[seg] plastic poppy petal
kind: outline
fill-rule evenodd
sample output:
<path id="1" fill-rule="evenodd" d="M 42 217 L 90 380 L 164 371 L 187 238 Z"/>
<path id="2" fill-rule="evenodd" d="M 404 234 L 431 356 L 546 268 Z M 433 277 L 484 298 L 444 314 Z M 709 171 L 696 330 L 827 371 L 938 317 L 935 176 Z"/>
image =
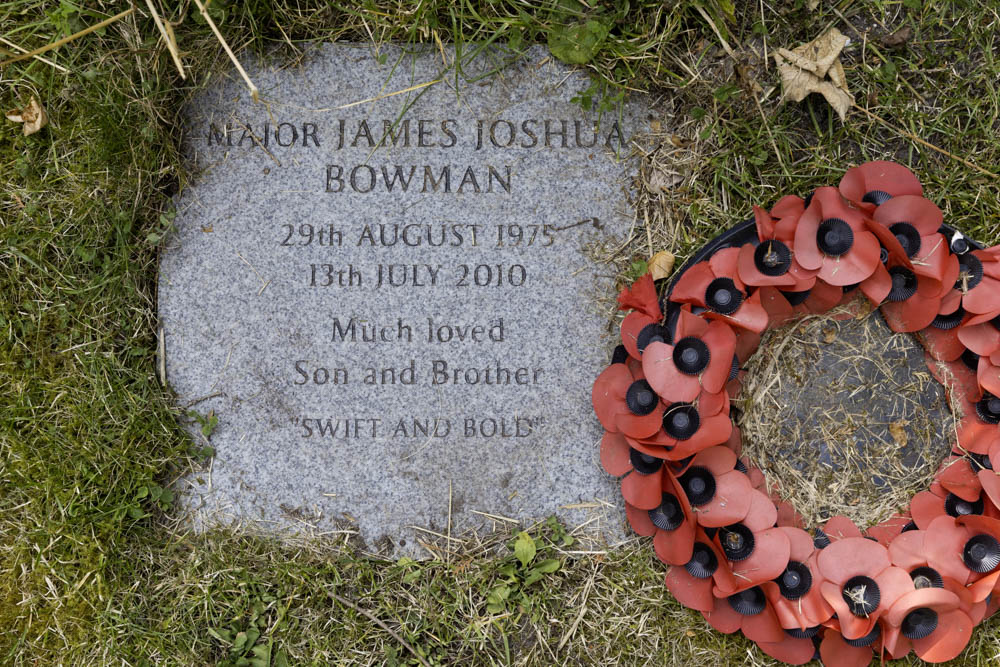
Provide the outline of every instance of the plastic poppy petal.
<path id="1" fill-rule="evenodd" d="M 739 251 L 738 247 L 727 247 L 716 251 L 712 255 L 709 260 L 710 267 L 716 277 L 728 277 L 733 279 L 739 289 L 744 289 L 745 285 L 739 280 L 737 268 Z"/>
<path id="2" fill-rule="evenodd" d="M 723 392 L 712 393 L 708 392 L 702 392 L 698 399 L 698 408 L 699 416 L 704 420 L 709 417 L 720 414 L 728 415 L 730 404 L 730 399 L 727 393 Z"/>
<path id="3" fill-rule="evenodd" d="M 983 323 L 970 326 L 962 326 L 957 329 L 957 336 L 964 346 L 976 354 L 982 356 L 987 356 L 1000 348 L 1000 332 L 991 323 Z"/>
<path id="4" fill-rule="evenodd" d="M 897 514 L 877 525 L 870 527 L 865 531 L 867 536 L 875 538 L 880 543 L 884 546 L 888 547 L 895 538 L 902 532 L 902 528 L 911 521 L 911 517 Z"/>
<path id="5" fill-rule="evenodd" d="M 710 502 L 702 506 L 695 508 L 695 518 L 701 526 L 718 528 L 740 522 L 746 515 L 749 509 L 752 491 L 749 478 L 741 472 L 735 470 L 715 477 L 716 487 L 714 496 Z"/>
<path id="6" fill-rule="evenodd" d="M 617 430 L 630 437 L 637 438 L 644 438 L 652 436 L 658 432 L 662 427 L 663 410 L 662 405 L 646 415 L 635 415 L 627 410 L 618 414 L 615 421 Z"/>
<path id="7" fill-rule="evenodd" d="M 928 491 L 921 491 L 914 495 L 910 504 L 910 512 L 916 525 L 922 530 L 929 529 L 931 522 L 936 518 L 946 514 L 944 498 Z"/>
<path id="8" fill-rule="evenodd" d="M 731 323 L 733 326 L 760 334 L 768 328 L 769 315 L 762 305 L 760 295 L 756 292 L 745 299 L 738 309 L 730 315 L 724 315 L 712 312 L 705 313 L 707 317 Z"/>
<path id="9" fill-rule="evenodd" d="M 731 634 L 739 630 L 742 623 L 743 616 L 737 613 L 730 605 L 727 600 L 715 598 L 712 611 L 708 612 L 702 612 L 703 617 L 714 629 L 725 634 Z"/>
<path id="10" fill-rule="evenodd" d="M 848 537 L 832 543 L 818 553 L 817 562 L 821 574 L 827 581 L 840 585 L 852 576 L 864 574 L 870 577 L 891 565 L 887 549 L 876 542 L 860 537 Z"/>
<path id="11" fill-rule="evenodd" d="M 966 412 L 966 417 L 962 419 L 957 428 L 957 436 L 958 444 L 965 450 L 978 454 L 988 454 L 990 445 L 996 440 L 998 432 L 997 425 L 984 423 L 975 415 L 974 406 L 966 404 L 966 408 L 973 413 Z"/>
<path id="12" fill-rule="evenodd" d="M 993 365 L 988 357 L 980 357 L 977 372 L 977 379 L 980 386 L 985 390 L 996 396 L 1000 395 L 1000 368 Z"/>
<path id="13" fill-rule="evenodd" d="M 984 469 L 977 472 L 977 478 L 983 490 L 995 507 L 1000 508 L 1000 476 L 993 470 L 988 470 Z"/>
<path id="14" fill-rule="evenodd" d="M 827 536 L 834 542 L 846 538 L 861 538 L 862 534 L 859 528 L 848 518 L 844 516 L 838 515 L 828 520 L 822 527 Z"/>
<path id="15" fill-rule="evenodd" d="M 707 469 L 713 476 L 717 477 L 730 472 L 734 469 L 737 459 L 736 455 L 730 449 L 723 447 L 712 447 L 701 452 L 690 462 L 689 467 L 701 467 Z"/>
<path id="16" fill-rule="evenodd" d="M 873 654 L 871 647 L 857 647 L 847 644 L 839 633 L 834 630 L 827 630 L 819 648 L 823 664 L 832 667 L 866 667 L 872 662 Z"/>
<path id="17" fill-rule="evenodd" d="M 643 313 L 655 320 L 663 319 L 659 304 L 659 299 L 653 278 L 650 273 L 646 273 L 637 280 L 629 287 L 622 289 L 618 297 L 619 309 L 633 309 Z"/>
<path id="18" fill-rule="evenodd" d="M 628 314 L 624 319 L 621 326 L 621 335 L 622 343 L 632 358 L 637 359 L 641 358 L 641 352 L 638 350 L 637 343 L 640 332 L 647 326 L 651 324 L 655 324 L 660 320 L 656 320 L 642 312 L 635 311 Z"/>
<path id="19" fill-rule="evenodd" d="M 741 627 L 744 635 L 753 642 L 779 642 L 788 636 L 781 627 L 773 610 L 768 604 L 764 609 L 756 615 L 743 617 Z"/>
<path id="20" fill-rule="evenodd" d="M 900 599 L 915 592 L 913 580 L 907 570 L 897 567 L 889 567 L 874 577 L 880 592 L 880 600 L 878 608 L 874 613 L 877 617 L 888 613 Z M 958 598 L 952 593 L 939 588 L 921 590 L 943 591 L 946 595 L 948 600 L 954 600 L 956 608 L 958 604 Z M 895 625 L 899 624 L 889 620 Z M 939 600 L 935 596 L 933 600 Z"/>
<path id="21" fill-rule="evenodd" d="M 873 305 L 880 305 L 886 299 L 892 288 L 892 279 L 885 266 L 878 264 L 871 275 L 860 283 L 861 290 Z"/>
<path id="22" fill-rule="evenodd" d="M 686 607 L 700 611 L 709 612 L 713 611 L 714 599 L 712 592 L 712 578 L 701 579 L 691 576 L 683 566 L 671 566 L 665 576 L 665 585 L 676 600 Z"/>
<path id="23" fill-rule="evenodd" d="M 972 289 L 965 293 L 962 301 L 964 309 L 973 313 L 989 313 L 1000 309 L 1000 280 L 987 276 L 983 276 L 982 280 Z"/>
<path id="24" fill-rule="evenodd" d="M 777 519 L 777 508 L 768 495 L 759 490 L 753 490 L 750 499 L 749 507 L 746 516 L 740 521 L 755 533 L 775 526 Z"/>
<path id="25" fill-rule="evenodd" d="M 662 501 L 662 484 L 661 471 L 649 475 L 645 475 L 634 472 L 623 478 L 621 484 L 621 492 L 626 502 L 639 509 L 646 510 L 651 510 L 659 507 Z"/>
<path id="26" fill-rule="evenodd" d="M 815 647 L 811 639 L 792 637 L 788 636 L 777 642 L 757 642 L 758 647 L 766 654 L 775 659 L 791 665 L 805 665 L 811 661 L 815 652 Z"/>
<path id="27" fill-rule="evenodd" d="M 809 270 L 819 270 L 823 266 L 825 256 L 817 245 L 816 238 L 820 223 L 819 217 L 815 212 L 807 210 L 799 219 L 795 232 L 793 247 L 793 256 L 796 262 L 803 268 Z"/>
<path id="28" fill-rule="evenodd" d="M 974 626 L 968 615 L 958 609 L 939 616 L 937 629 L 925 638 L 912 640 L 914 652 L 923 660 L 932 663 L 946 662 L 957 657 L 968 644 Z"/>
<path id="29" fill-rule="evenodd" d="M 674 286 L 670 294 L 670 300 L 679 303 L 689 303 L 705 307 L 705 293 L 709 285 L 716 277 L 707 261 L 702 261 L 693 265 L 686 270 Z"/>
<path id="30" fill-rule="evenodd" d="M 956 519 L 956 523 L 967 527 L 974 532 L 989 534 L 1000 541 L 1000 520 L 980 515 L 967 515 Z"/>
<path id="31" fill-rule="evenodd" d="M 708 365 L 701 375 L 701 384 L 705 390 L 711 393 L 716 393 L 722 391 L 730 374 L 733 355 L 736 347 L 736 334 L 728 325 L 720 321 L 712 321 L 700 339 L 709 347 L 711 355 Z"/>
<path id="32" fill-rule="evenodd" d="M 755 225 L 757 232 L 758 240 L 762 242 L 767 239 L 774 238 L 774 222 L 771 213 L 757 205 L 753 205 L 752 209 L 754 216 Z"/>
<path id="33" fill-rule="evenodd" d="M 969 537 L 968 530 L 956 523 L 954 518 L 946 515 L 937 518 L 932 521 L 925 537 L 925 557 L 929 566 L 938 571 L 942 576 L 952 578 L 964 585 L 969 579 L 971 572 L 966 566 L 962 558 L 962 550 Z"/>
<path id="34" fill-rule="evenodd" d="M 844 286 L 862 282 L 873 274 L 877 266 L 881 266 L 879 245 L 874 235 L 866 231 L 861 231 L 856 233 L 853 247 L 845 254 L 838 258 L 827 258 L 817 276 L 831 285 Z"/>
<path id="35" fill-rule="evenodd" d="M 979 499 L 983 487 L 968 460 L 963 457 L 956 457 L 946 463 L 936 478 L 946 490 L 970 502 L 974 502 Z"/>
<path id="36" fill-rule="evenodd" d="M 754 551 L 747 559 L 732 563 L 732 571 L 738 583 L 737 592 L 751 588 L 763 582 L 772 580 L 780 576 L 787 566 L 790 553 L 790 541 L 781 528 L 772 528 L 767 530 L 754 533 L 755 544 Z"/>
<path id="37" fill-rule="evenodd" d="M 673 346 L 659 342 L 653 342 L 646 347 L 642 359 L 642 367 L 645 378 L 650 385 L 660 397 L 669 402 L 689 402 L 694 400 L 701 391 L 701 387 L 698 376 L 688 375 L 678 370 L 673 361 Z"/>
<path id="38" fill-rule="evenodd" d="M 798 528 L 800 529 L 804 527 L 804 519 L 795 509 L 790 503 L 782 501 L 775 504 L 777 511 L 777 525 L 783 527 Z"/>
<path id="39" fill-rule="evenodd" d="M 693 547 L 695 540 L 695 524 L 686 518 L 683 523 L 676 529 L 672 531 L 657 530 L 653 540 L 655 553 L 660 560 L 673 566 L 681 566 L 691 560 L 693 553 Z"/>
<path id="40" fill-rule="evenodd" d="M 890 559 L 894 565 L 908 570 L 927 565 L 924 544 L 926 531 L 920 530 L 914 530 L 901 533 L 891 542 L 888 548 Z"/>
<path id="41" fill-rule="evenodd" d="M 653 536 L 657 531 L 648 514 L 648 510 L 643 510 L 630 505 L 626 501 L 626 516 L 633 531 L 637 534 L 643 536 Z"/>
<path id="42" fill-rule="evenodd" d="M 775 232 L 777 235 L 781 223 L 789 222 L 794 223 L 801 216 L 805 209 L 805 203 L 803 199 L 796 195 L 786 195 L 779 199 L 770 210 L 770 215 L 778 220 L 778 224 L 775 225 Z"/>
<path id="43" fill-rule="evenodd" d="M 630 448 L 624 437 L 619 433 L 606 432 L 602 438 L 600 450 L 600 459 L 603 467 L 609 474 L 618 477 L 632 470 L 632 465 L 630 459 Z"/>
<path id="44" fill-rule="evenodd" d="M 872 161 L 847 170 L 839 184 L 839 190 L 846 198 L 864 207 L 874 208 L 876 204 L 863 201 L 868 192 L 881 191 L 893 197 L 905 195 L 923 195 L 923 190 L 919 181 L 912 171 L 897 163 L 888 161 Z"/>
<path id="45" fill-rule="evenodd" d="M 929 326 L 937 316 L 940 303 L 940 298 L 925 298 L 918 293 L 903 301 L 897 302 L 886 302 L 881 305 L 881 312 L 887 323 L 893 331 L 909 333 L 919 331 Z"/>
<path id="46" fill-rule="evenodd" d="M 592 404 L 599 420 L 606 430 L 617 432 L 616 416 L 627 409 L 624 400 L 626 391 L 633 381 L 632 374 L 624 364 L 613 364 L 600 373 L 595 381 L 592 390 Z"/>
<path id="47" fill-rule="evenodd" d="M 814 545 L 812 536 L 807 532 L 800 528 L 784 526 L 780 528 L 789 539 L 790 547 L 789 559 L 804 563 L 814 551 Z"/>
<path id="48" fill-rule="evenodd" d="M 929 327 L 917 333 L 920 341 L 929 355 L 936 360 L 949 362 L 957 360 L 966 349 L 957 335 L 961 328 L 957 330 L 945 330 Z"/>
<path id="49" fill-rule="evenodd" d="M 916 228 L 922 236 L 933 234 L 937 232 L 943 222 L 943 215 L 940 209 L 932 202 L 922 196 L 910 195 L 898 195 L 885 202 L 876 208 L 872 216 L 874 220 L 888 227 L 897 222 L 906 222 Z"/>

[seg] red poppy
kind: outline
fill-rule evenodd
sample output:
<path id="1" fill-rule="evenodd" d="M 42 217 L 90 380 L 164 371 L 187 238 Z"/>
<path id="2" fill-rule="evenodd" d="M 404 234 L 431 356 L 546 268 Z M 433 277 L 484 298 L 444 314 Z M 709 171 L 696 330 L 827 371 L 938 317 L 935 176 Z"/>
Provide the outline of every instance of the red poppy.
<path id="1" fill-rule="evenodd" d="M 949 294 L 960 295 L 953 287 L 959 276 L 959 259 L 950 253 L 947 241 L 938 231 L 943 218 L 939 209 L 931 202 L 921 197 L 906 195 L 892 198 L 875 210 L 874 217 L 877 223 L 869 226 L 889 253 L 885 270 L 878 269 L 866 283 L 875 282 L 879 285 L 866 291 L 888 299 L 882 306 L 882 313 L 891 329 L 900 332 L 915 332 L 929 326 L 944 309 L 950 314 L 958 308 L 958 302 L 953 298 L 945 305 L 945 299 Z"/>
<path id="2" fill-rule="evenodd" d="M 990 314 L 1000 311 L 1000 245 L 983 250 L 976 250 L 959 255 L 960 271 L 957 287 L 963 292 L 962 305 L 966 311 L 977 314 Z"/>
<path id="3" fill-rule="evenodd" d="M 975 395 L 963 397 L 955 395 L 951 400 L 955 410 L 961 417 L 956 428 L 957 434 L 957 445 L 963 450 L 977 454 L 989 454 L 991 448 L 1000 436 L 1000 429 L 997 425 L 1000 421 L 1000 407 L 997 403 L 997 397 L 987 393 L 976 399 Z"/>
<path id="4" fill-rule="evenodd" d="M 738 456 L 726 446 L 715 446 L 700 452 L 688 463 L 678 476 L 678 484 L 685 492 L 697 523 L 705 528 L 717 528 L 730 525 L 744 520 L 750 510 L 754 492 L 747 476 L 735 468 Z"/>
<path id="5" fill-rule="evenodd" d="M 923 195 L 922 187 L 916 176 L 907 168 L 894 162 L 884 161 L 873 161 L 849 169 L 840 181 L 839 189 L 843 196 L 859 205 L 863 209 L 870 211 L 890 200 L 891 198 L 904 195 Z"/>
<path id="6" fill-rule="evenodd" d="M 664 484 L 660 503 L 656 508 L 647 510 L 638 508 L 626 502 L 626 516 L 633 531 L 640 535 L 653 537 L 654 550 L 660 560 L 671 565 L 683 565 L 691 560 L 696 531 L 696 527 L 689 504 L 685 495 L 677 485 L 673 475 L 664 473 L 661 478 Z"/>
<path id="7" fill-rule="evenodd" d="M 798 210 L 779 220 L 774 219 L 765 209 L 754 206 L 755 223 L 759 244 L 748 243 L 739 248 L 737 259 L 737 270 L 740 279 L 744 284 L 757 287 L 764 286 L 782 287 L 787 291 L 799 292 L 809 290 L 815 282 L 816 270 L 808 271 L 800 266 L 792 254 L 795 229 L 800 215 L 804 208 L 799 200 Z"/>
<path id="8" fill-rule="evenodd" d="M 697 263 L 687 269 L 674 286 L 669 299 L 677 303 L 686 303 L 706 309 L 704 317 L 725 321 L 736 327 L 760 333 L 767 327 L 767 315 L 760 303 L 760 297 L 754 293 L 747 294 L 746 286 L 738 275 L 737 264 L 740 250 L 736 248 L 724 248 L 714 253 L 709 260 Z"/>
<path id="9" fill-rule="evenodd" d="M 692 402 L 702 393 L 714 394 L 722 391 L 732 371 L 737 336 L 726 323 L 719 321 L 708 322 L 700 317 L 691 314 L 686 308 L 681 308 L 677 322 L 673 345 L 658 341 L 650 343 L 645 350 L 642 361 L 644 376 L 657 393 L 667 402 Z"/>
<path id="10" fill-rule="evenodd" d="M 607 431 L 615 433 L 620 432 L 631 437 L 640 438 L 652 436 L 662 427 L 664 407 L 653 389 L 643 376 L 641 364 L 633 358 L 623 363 L 613 363 L 598 376 L 592 389 L 592 403 L 597 417 Z"/>
<path id="11" fill-rule="evenodd" d="M 630 446 L 647 454 L 672 461 L 679 461 L 710 447 L 727 443 L 732 436 L 734 427 L 729 414 L 729 396 L 724 391 L 717 394 L 704 394 L 694 403 L 678 402 L 666 406 L 663 413 L 662 428 L 650 437 L 642 438 L 628 438 Z"/>
<path id="12" fill-rule="evenodd" d="M 787 634 L 780 642 L 767 642 L 759 641 L 755 643 L 766 654 L 782 662 L 793 665 L 804 665 L 812 661 L 815 654 L 816 648 L 811 638 L 807 636 L 792 636 Z M 820 628 L 816 628 L 812 631 L 818 632 Z"/>
<path id="13" fill-rule="evenodd" d="M 804 631 L 808 628 L 817 626 L 829 620 L 834 611 L 823 598 L 818 583 L 818 573 L 816 563 L 817 552 L 812 537 L 805 531 L 798 528 L 784 527 L 780 528 L 789 540 L 790 548 L 788 562 L 782 572 L 772 580 L 762 585 L 783 627 L 787 629 Z"/>
<path id="14" fill-rule="evenodd" d="M 724 634 L 731 634 L 739 630 L 750 640 L 760 643 L 775 643 L 783 641 L 786 635 L 764 593 L 759 586 L 757 586 L 725 598 L 713 598 L 712 610 L 700 612 L 710 625 Z"/>
<path id="15" fill-rule="evenodd" d="M 665 584 L 674 597 L 685 606 L 702 612 L 711 612 L 714 607 L 713 584 L 731 590 L 735 590 L 736 584 L 728 563 L 722 552 L 700 527 L 699 527 L 691 559 L 682 566 L 671 566 L 665 576 Z"/>
<path id="16" fill-rule="evenodd" d="M 878 542 L 858 537 L 848 537 L 834 542 L 819 552 L 816 562 L 821 580 L 820 589 L 825 600 L 837 614 L 843 635 L 847 640 L 860 639 L 873 631 L 876 621 L 903 594 L 913 589 L 912 579 L 905 570 L 892 566 L 887 549 Z"/>
<path id="17" fill-rule="evenodd" d="M 984 507 L 982 496 L 982 486 L 975 477 L 975 487 L 957 484 L 963 470 L 968 468 L 967 462 L 960 462 L 945 470 L 946 476 L 958 493 L 947 490 L 938 477 L 932 482 L 928 490 L 916 493 L 910 503 L 910 512 L 916 525 L 925 531 L 937 517 L 944 515 L 955 517 L 971 514 L 982 514 Z"/>
<path id="18" fill-rule="evenodd" d="M 669 474 L 665 461 L 642 451 L 630 447 L 623 434 L 606 432 L 601 442 L 601 463 L 608 473 L 617 477 L 623 477 L 621 487 L 623 498 L 634 507 L 647 510 L 654 509 L 661 504 L 664 485 L 663 475 Z"/>
<path id="19" fill-rule="evenodd" d="M 622 343 L 633 358 L 640 358 L 642 350 L 651 340 L 665 340 L 665 332 L 662 326 L 663 318 L 655 285 L 651 275 L 647 272 L 631 286 L 623 289 L 618 296 L 619 310 L 632 310 L 624 319 L 621 326 Z"/>
<path id="20" fill-rule="evenodd" d="M 902 658 L 911 649 L 924 661 L 933 663 L 944 662 L 957 657 L 967 645 L 974 625 L 967 613 L 959 608 L 961 601 L 957 594 L 941 588 L 922 588 L 903 594 L 892 606 L 886 615 L 884 646 L 893 658 Z"/>
<path id="21" fill-rule="evenodd" d="M 991 321 L 967 326 L 959 327 L 957 337 L 972 353 L 979 355 L 977 369 L 977 380 L 980 387 L 996 396 L 1000 396 L 1000 332 Z"/>
<path id="22" fill-rule="evenodd" d="M 864 215 L 857 209 L 851 207 L 835 188 L 821 187 L 816 190 L 809 205 L 799 219 L 794 240 L 794 250 L 796 259 L 801 266 L 808 270 L 818 269 L 818 278 L 831 285 L 844 286 L 860 283 L 871 276 L 880 262 L 880 248 L 876 236 L 866 228 Z"/>

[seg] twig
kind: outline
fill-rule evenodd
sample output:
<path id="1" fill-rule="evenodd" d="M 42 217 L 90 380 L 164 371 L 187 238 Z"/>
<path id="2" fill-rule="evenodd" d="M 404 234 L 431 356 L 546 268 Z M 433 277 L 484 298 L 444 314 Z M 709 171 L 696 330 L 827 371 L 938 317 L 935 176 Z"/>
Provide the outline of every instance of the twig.
<path id="1" fill-rule="evenodd" d="M 403 638 L 386 624 L 371 613 L 361 608 L 349 600 L 331 591 L 327 591 L 329 595 L 338 602 L 352 609 L 368 618 L 391 635 L 394 639 L 407 649 L 424 667 L 430 667 L 430 664 Z"/>
<path id="2" fill-rule="evenodd" d="M 961 163 L 968 167 L 994 179 L 1000 179 L 1000 176 L 989 171 L 963 158 L 937 146 L 904 129 L 896 127 L 875 114 L 854 102 L 853 107 L 861 111 L 869 117 L 897 133 L 935 151 Z"/>
<path id="3" fill-rule="evenodd" d="M 252 98 L 256 104 L 259 100 L 259 91 L 246 72 L 234 54 L 213 20 L 206 10 L 204 5 L 201 0 L 194 0 L 195 3 L 216 37 L 220 42 L 228 56 L 233 63 L 250 90 Z"/>
<path id="4" fill-rule="evenodd" d="M 111 17 L 71 35 L 44 46 L 7 60 L 0 62 L 0 67 L 31 58 L 54 49 L 78 38 L 100 29 L 123 18 L 136 10 L 132 7 Z"/>
<path id="5" fill-rule="evenodd" d="M 150 11 L 154 21 L 162 36 L 166 44 L 167 48 L 182 79 L 186 79 L 186 75 L 179 54 L 175 39 L 172 34 L 168 33 L 163 21 L 156 10 L 152 0 L 145 0 Z"/>
<path id="6" fill-rule="evenodd" d="M 69 73 L 68 69 L 50 60 L 37 55 L 34 58 L 59 70 L 65 73 Z M 27 50 L 8 40 L 0 36 L 0 41 L 20 53 L 27 53 Z"/>
<path id="7" fill-rule="evenodd" d="M 354 102 L 335 107 L 335 110 L 339 110 L 348 108 L 371 102 L 373 102 L 393 96 L 409 92 L 429 86 L 440 82 L 441 78 L 423 83 L 414 85 L 404 89 Z"/>

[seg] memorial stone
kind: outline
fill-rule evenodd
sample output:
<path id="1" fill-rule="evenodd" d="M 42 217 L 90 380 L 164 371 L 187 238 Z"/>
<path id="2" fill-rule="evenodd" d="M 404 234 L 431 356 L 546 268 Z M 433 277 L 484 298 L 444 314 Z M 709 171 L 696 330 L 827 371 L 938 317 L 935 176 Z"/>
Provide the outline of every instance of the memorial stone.
<path id="1" fill-rule="evenodd" d="M 518 57 L 494 47 L 455 65 L 456 49 L 336 44 L 320 46 L 292 65 L 249 64 L 262 99 L 255 104 L 237 74 L 220 75 L 187 106 L 185 148 L 193 176 L 176 199 L 175 230 L 166 238 L 158 292 L 165 374 L 181 406 L 219 420 L 209 439 L 216 456 L 205 469 L 178 484 L 195 527 L 236 523 L 277 531 L 351 534 L 368 553 L 429 555 L 422 545 L 488 525 L 499 517 L 528 520 L 555 514 L 583 535 L 615 541 L 624 535 L 616 482 L 599 469 L 598 448 L 601 431 L 590 406 L 590 387 L 608 359 L 611 308 L 598 309 L 594 295 L 613 293 L 612 269 L 596 260 L 594 250 L 626 239 L 633 218 L 627 202 L 634 163 L 626 158 L 648 118 L 634 105 L 584 111 L 578 98 L 590 85 L 585 73 L 564 67 L 539 46 Z M 190 422 L 193 436 L 203 440 L 198 422 Z"/>

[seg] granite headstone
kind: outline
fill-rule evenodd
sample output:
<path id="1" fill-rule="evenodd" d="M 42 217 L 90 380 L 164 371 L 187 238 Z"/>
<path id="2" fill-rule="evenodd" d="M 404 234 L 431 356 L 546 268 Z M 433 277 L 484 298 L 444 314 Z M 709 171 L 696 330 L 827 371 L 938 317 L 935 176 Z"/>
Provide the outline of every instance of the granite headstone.
<path id="1" fill-rule="evenodd" d="M 558 64 L 540 47 L 519 56 L 489 48 L 455 66 L 454 48 L 421 50 L 338 44 L 319 47 L 292 65 L 249 64 L 262 98 L 256 105 L 235 73 L 218 76 L 187 108 L 185 148 L 193 176 L 176 200 L 175 231 L 166 239 L 159 280 L 159 310 L 167 379 L 182 406 L 219 420 L 210 437 L 216 455 L 207 469 L 181 482 L 183 499 L 197 527 L 240 521 L 276 531 L 350 532 L 370 553 L 428 555 L 422 546 L 499 520 L 543 518 L 554 513 L 584 533 L 613 541 L 623 535 L 616 483 L 601 471 L 598 461 L 599 426 L 590 408 L 590 384 L 608 360 L 608 309 L 598 312 L 593 296 L 611 293 L 610 272 L 587 250 L 625 237 L 633 221 L 626 194 L 635 164 L 625 158 L 647 118 L 635 107 L 585 112 L 576 96 L 587 93 L 587 76 Z"/>

